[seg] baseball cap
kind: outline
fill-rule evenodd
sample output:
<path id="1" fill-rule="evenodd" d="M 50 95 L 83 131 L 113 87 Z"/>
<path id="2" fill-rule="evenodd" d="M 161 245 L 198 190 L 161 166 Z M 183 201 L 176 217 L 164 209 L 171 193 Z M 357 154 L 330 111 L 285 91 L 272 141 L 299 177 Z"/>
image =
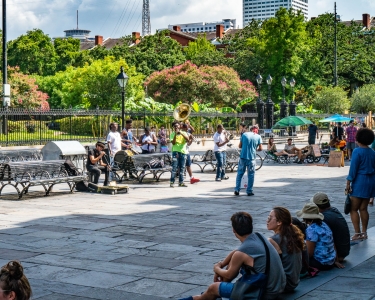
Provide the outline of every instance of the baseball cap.
<path id="1" fill-rule="evenodd" d="M 317 205 L 324 205 L 331 202 L 330 201 L 330 200 L 326 193 L 321 192 L 318 192 L 309 200 Z"/>

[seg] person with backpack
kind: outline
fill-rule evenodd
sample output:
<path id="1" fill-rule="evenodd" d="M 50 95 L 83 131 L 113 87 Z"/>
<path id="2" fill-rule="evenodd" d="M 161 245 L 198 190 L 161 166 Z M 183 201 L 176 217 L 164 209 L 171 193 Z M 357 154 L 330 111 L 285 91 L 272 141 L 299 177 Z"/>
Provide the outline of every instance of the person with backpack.
<path id="1" fill-rule="evenodd" d="M 96 142 L 95 149 L 91 150 L 88 151 L 88 156 L 87 163 L 86 167 L 89 172 L 93 174 L 93 182 L 94 184 L 98 184 L 99 179 L 102 172 L 103 170 L 105 175 L 104 186 L 107 186 L 108 184 L 109 171 L 110 169 L 109 165 L 103 162 L 103 157 L 106 155 L 104 151 L 105 147 L 104 143 L 100 142 Z"/>

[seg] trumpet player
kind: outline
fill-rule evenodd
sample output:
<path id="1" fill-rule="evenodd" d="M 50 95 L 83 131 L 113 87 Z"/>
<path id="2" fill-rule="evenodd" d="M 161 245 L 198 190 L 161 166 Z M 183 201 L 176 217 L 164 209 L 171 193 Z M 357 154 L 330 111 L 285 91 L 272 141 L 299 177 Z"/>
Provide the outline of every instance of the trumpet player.
<path id="1" fill-rule="evenodd" d="M 219 124 L 217 127 L 217 131 L 214 135 L 213 137 L 214 143 L 214 151 L 217 163 L 216 168 L 217 166 L 216 175 L 216 181 L 226 180 L 230 178 L 225 174 L 226 158 L 226 150 L 227 144 L 229 141 L 229 139 L 224 129 L 223 125 Z"/>
<path id="2" fill-rule="evenodd" d="M 94 184 L 98 184 L 99 179 L 102 172 L 103 170 L 105 174 L 105 176 L 104 186 L 108 186 L 108 178 L 110 167 L 110 166 L 103 161 L 106 155 L 104 151 L 105 147 L 104 143 L 100 142 L 96 142 L 95 149 L 91 150 L 88 151 L 88 155 L 87 164 L 86 166 L 88 171 L 94 175 L 93 182 Z"/>

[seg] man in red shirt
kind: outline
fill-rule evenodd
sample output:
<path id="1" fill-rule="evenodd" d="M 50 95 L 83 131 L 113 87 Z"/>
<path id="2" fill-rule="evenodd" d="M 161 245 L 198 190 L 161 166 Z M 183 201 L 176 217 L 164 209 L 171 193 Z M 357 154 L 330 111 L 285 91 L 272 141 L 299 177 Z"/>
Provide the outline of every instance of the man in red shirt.
<path id="1" fill-rule="evenodd" d="M 349 125 L 346 129 L 347 140 L 346 138 L 347 143 L 346 145 L 348 152 L 349 162 L 351 159 L 352 153 L 353 151 L 356 147 L 356 142 L 355 144 L 356 139 L 357 129 L 354 125 L 354 121 L 352 119 L 349 123 Z"/>

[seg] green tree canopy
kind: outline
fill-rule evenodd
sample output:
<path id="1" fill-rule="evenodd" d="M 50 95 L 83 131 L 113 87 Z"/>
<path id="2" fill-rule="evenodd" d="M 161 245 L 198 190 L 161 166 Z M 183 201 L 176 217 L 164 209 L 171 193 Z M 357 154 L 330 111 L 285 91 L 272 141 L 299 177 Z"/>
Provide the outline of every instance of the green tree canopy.
<path id="1" fill-rule="evenodd" d="M 234 70 L 225 66 L 220 66 L 214 67 L 206 66 L 198 67 L 190 62 L 187 62 L 182 65 L 154 73 L 146 80 L 145 84 L 148 89 L 148 92 L 156 101 L 175 104 L 180 101 L 192 104 L 193 102 L 202 103 L 211 103 L 216 107 L 230 106 L 235 107 L 242 100 L 248 98 L 255 98 L 256 94 L 254 87 L 250 81 L 242 81 Z"/>
<path id="2" fill-rule="evenodd" d="M 102 60 L 95 60 L 92 64 L 77 68 L 69 67 L 66 71 L 57 73 L 56 75 L 47 77 L 39 77 L 38 80 L 41 89 L 51 95 L 50 103 L 52 107 L 68 108 L 69 106 L 83 108 L 95 108 L 97 107 L 105 109 L 119 109 L 121 106 L 121 91 L 116 78 L 122 65 L 129 78 L 126 88 L 126 97 L 135 101 L 140 101 L 144 96 L 143 86 L 142 85 L 144 76 L 136 72 L 135 67 L 129 67 L 123 59 L 117 61 L 112 57 L 107 57 Z"/>
<path id="3" fill-rule="evenodd" d="M 352 111 L 354 111 L 358 113 L 366 113 L 371 112 L 369 111 L 375 112 L 375 84 L 369 84 L 362 87 L 359 90 L 353 94 L 352 99 L 352 108 L 351 106 Z"/>
<path id="4" fill-rule="evenodd" d="M 339 114 L 343 113 L 350 108 L 350 101 L 348 100 L 347 93 L 340 87 L 322 87 L 317 93 L 313 102 L 314 109 L 320 110 L 326 113 L 339 113 Z"/>
<path id="5" fill-rule="evenodd" d="M 39 29 L 35 29 L 30 31 L 14 40 L 9 42 L 8 49 L 8 64 L 11 66 L 18 66 L 21 72 L 27 74 L 47 75 L 51 75 L 55 73 L 57 61 L 58 58 L 51 40 L 48 35 L 44 34 L 42 30 Z"/>

